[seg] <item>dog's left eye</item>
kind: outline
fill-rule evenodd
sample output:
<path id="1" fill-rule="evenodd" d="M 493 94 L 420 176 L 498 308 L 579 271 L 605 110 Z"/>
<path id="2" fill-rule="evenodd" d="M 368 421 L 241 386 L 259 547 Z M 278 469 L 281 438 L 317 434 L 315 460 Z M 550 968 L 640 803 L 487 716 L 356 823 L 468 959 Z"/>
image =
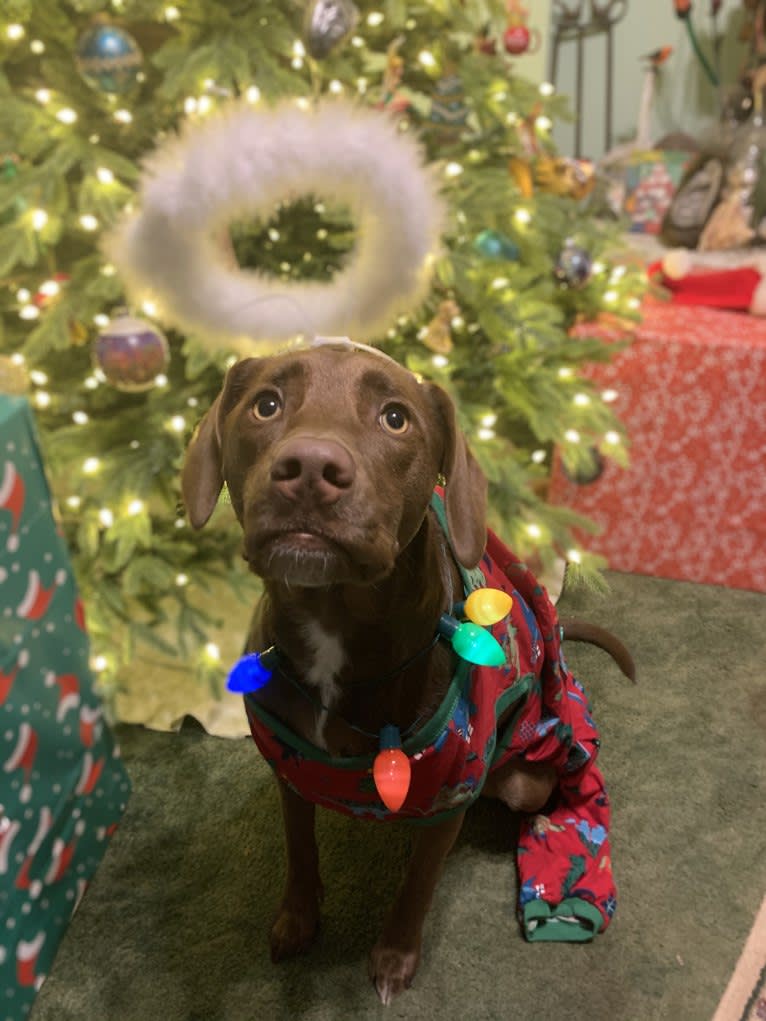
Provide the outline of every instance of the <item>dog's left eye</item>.
<path id="1" fill-rule="evenodd" d="M 282 401 L 280 396 L 274 391 L 264 391 L 256 396 L 252 404 L 252 415 L 259 421 L 264 421 L 275 417 L 282 411 Z"/>
<path id="2" fill-rule="evenodd" d="M 390 405 L 382 411 L 379 419 L 381 424 L 386 431 L 395 434 L 402 434 L 407 431 L 410 423 L 408 413 L 401 405 Z"/>

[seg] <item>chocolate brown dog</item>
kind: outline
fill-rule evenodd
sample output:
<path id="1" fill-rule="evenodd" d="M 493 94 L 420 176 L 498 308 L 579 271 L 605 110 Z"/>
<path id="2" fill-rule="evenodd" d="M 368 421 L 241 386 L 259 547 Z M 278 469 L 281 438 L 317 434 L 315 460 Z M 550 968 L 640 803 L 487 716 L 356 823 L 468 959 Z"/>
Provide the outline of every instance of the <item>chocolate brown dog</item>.
<path id="1" fill-rule="evenodd" d="M 271 721 L 331 757 L 372 762 L 382 727 L 393 724 L 404 735 L 421 733 L 445 700 L 455 669 L 455 656 L 448 644 L 435 638 L 437 622 L 463 592 L 462 569 L 476 568 L 485 550 L 487 484 L 458 427 L 453 403 L 440 387 L 421 380 L 379 352 L 334 338 L 312 349 L 239 362 L 230 369 L 222 391 L 191 442 L 183 472 L 183 495 L 192 525 L 200 529 L 212 514 L 224 482 L 244 534 L 244 556 L 265 587 L 248 638 L 249 651 L 275 646 L 285 667 L 251 697 Z M 423 924 L 445 859 L 461 827 L 464 810 L 454 810 L 436 823 L 418 829 L 409 867 L 370 958 L 369 973 L 384 1004 L 410 984 L 419 962 Z M 275 961 L 306 950 L 316 934 L 322 892 L 314 830 L 315 807 L 278 776 L 287 846 L 287 883 L 271 932 L 271 954 Z M 550 798 L 558 776 L 552 765 L 516 758 L 493 770 L 482 789 L 518 812 L 537 813 Z M 429 505 L 438 479 L 446 478 L 444 503 L 448 538 Z M 622 659 L 623 670 L 632 670 L 628 654 L 598 631 L 594 639 Z"/>

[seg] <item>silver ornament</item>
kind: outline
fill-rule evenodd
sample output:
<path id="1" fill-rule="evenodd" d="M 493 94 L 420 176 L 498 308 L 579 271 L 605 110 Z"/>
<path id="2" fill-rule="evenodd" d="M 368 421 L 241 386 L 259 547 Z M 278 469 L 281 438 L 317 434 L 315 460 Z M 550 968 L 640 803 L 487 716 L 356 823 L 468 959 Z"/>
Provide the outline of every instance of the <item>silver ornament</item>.
<path id="1" fill-rule="evenodd" d="M 308 52 L 314 59 L 324 59 L 355 27 L 359 18 L 359 12 L 352 0 L 312 0 L 307 10 L 305 25 L 305 40 Z"/>

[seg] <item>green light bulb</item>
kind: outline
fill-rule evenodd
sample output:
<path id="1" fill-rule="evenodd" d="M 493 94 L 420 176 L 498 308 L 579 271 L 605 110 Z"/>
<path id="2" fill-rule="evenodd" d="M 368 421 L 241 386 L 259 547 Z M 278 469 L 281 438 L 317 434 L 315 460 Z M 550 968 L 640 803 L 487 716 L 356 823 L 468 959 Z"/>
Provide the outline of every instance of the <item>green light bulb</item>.
<path id="1" fill-rule="evenodd" d="M 479 625 L 470 622 L 461 624 L 451 638 L 453 647 L 460 657 L 476 665 L 488 666 L 502 666 L 506 661 L 506 656 L 502 647 L 492 634 Z"/>

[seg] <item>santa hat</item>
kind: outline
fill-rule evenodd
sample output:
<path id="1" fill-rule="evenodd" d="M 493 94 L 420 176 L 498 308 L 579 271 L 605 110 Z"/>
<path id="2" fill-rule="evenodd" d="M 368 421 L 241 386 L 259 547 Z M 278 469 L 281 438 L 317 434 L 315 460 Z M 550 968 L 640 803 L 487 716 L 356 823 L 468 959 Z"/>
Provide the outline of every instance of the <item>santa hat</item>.
<path id="1" fill-rule="evenodd" d="M 61 722 L 69 710 L 78 706 L 80 702 L 80 685 L 78 675 L 70 674 L 57 675 L 52 670 L 45 674 L 45 683 L 49 688 L 57 684 L 59 689 L 56 717 L 57 722 Z"/>
<path id="2" fill-rule="evenodd" d="M 766 316 L 766 280 L 757 265 L 751 265 L 724 269 L 693 265 L 689 252 L 683 248 L 669 252 L 660 262 L 653 263 L 649 268 L 649 276 L 670 292 L 672 301 L 677 304 L 694 305 L 749 312 L 761 316 Z"/>
<path id="3" fill-rule="evenodd" d="M 17 615 L 28 620 L 38 620 L 45 616 L 52 598 L 58 585 L 63 585 L 66 580 L 66 572 L 60 568 L 56 573 L 53 584 L 49 589 L 43 586 L 39 573 L 34 569 L 29 571 L 27 585 L 24 597 L 16 610 Z"/>
<path id="4" fill-rule="evenodd" d="M 25 487 L 23 481 L 14 464 L 6 460 L 0 482 L 0 508 L 10 511 L 12 518 L 11 533 L 7 542 L 7 547 L 10 552 L 14 552 L 18 549 L 19 543 L 18 528 L 24 508 L 25 494 Z"/>
<path id="5" fill-rule="evenodd" d="M 32 880 L 29 875 L 38 851 L 53 825 L 53 817 L 50 808 L 43 806 L 40 811 L 39 820 L 35 836 L 27 849 L 27 855 L 14 883 L 20 889 L 30 890 L 30 896 L 37 897 L 41 891 L 42 887 L 40 880 Z"/>
<path id="6" fill-rule="evenodd" d="M 21 650 L 14 666 L 8 674 L 0 670 L 0 706 L 4 704 L 10 694 L 11 689 L 16 679 L 19 670 L 25 667 L 29 660 L 29 653 L 25 650 Z"/>
<path id="7" fill-rule="evenodd" d="M 38 959 L 46 937 L 44 932 L 40 930 L 32 940 L 19 940 L 16 949 L 16 974 L 17 984 L 21 987 L 32 987 L 39 988 L 43 977 L 37 974 Z"/>
<path id="8" fill-rule="evenodd" d="M 91 752 L 85 752 L 79 781 L 75 790 L 76 795 L 91 795 L 98 782 L 106 761 L 104 757 L 94 761 Z"/>
<path id="9" fill-rule="evenodd" d="M 31 775 L 38 749 L 38 734 L 25 720 L 20 726 L 16 745 L 9 759 L 4 763 L 4 772 L 12 772 L 20 768 L 23 772 L 24 781 L 20 794 L 20 800 L 24 805 L 31 799 L 32 789 L 30 785 Z"/>
<path id="10" fill-rule="evenodd" d="M 80 722 L 79 726 L 80 736 L 80 740 L 85 747 L 92 747 L 96 741 L 97 735 L 97 727 L 102 715 L 101 707 L 92 708 L 87 706 L 83 706 L 80 711 Z"/>
<path id="11" fill-rule="evenodd" d="M 7 816 L 3 814 L 0 818 L 0 875 L 7 873 L 9 868 L 9 857 L 11 845 L 21 827 L 20 821 L 12 820 Z"/>

